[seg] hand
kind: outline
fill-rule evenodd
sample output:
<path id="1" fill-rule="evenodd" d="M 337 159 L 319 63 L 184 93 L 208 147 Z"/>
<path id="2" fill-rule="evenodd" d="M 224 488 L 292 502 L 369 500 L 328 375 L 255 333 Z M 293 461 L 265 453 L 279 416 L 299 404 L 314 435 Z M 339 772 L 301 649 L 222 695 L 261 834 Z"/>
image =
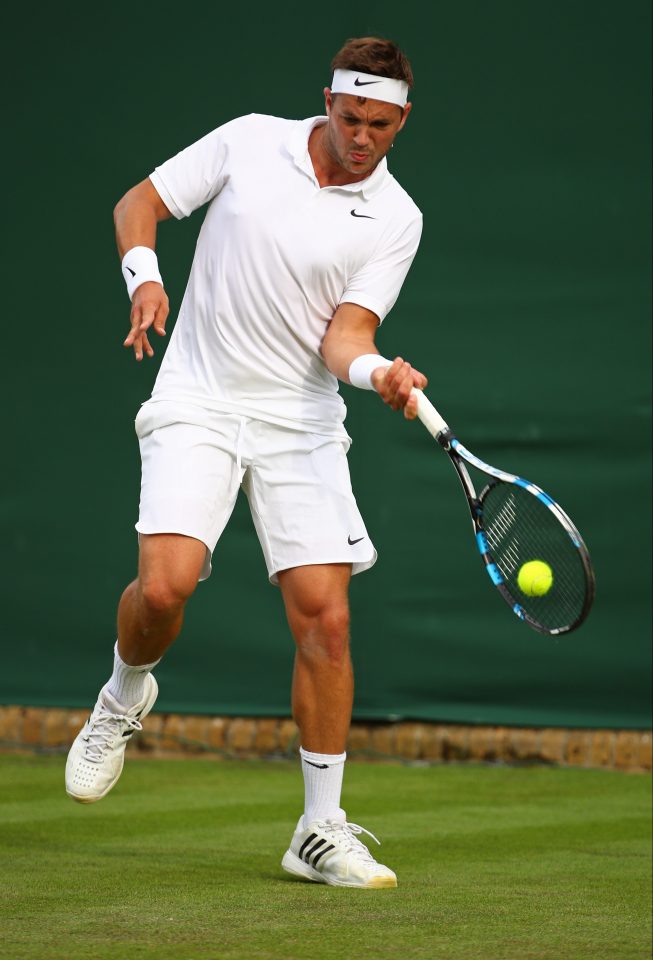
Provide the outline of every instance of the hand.
<path id="1" fill-rule="evenodd" d="M 413 368 L 408 362 L 404 361 L 401 357 L 397 357 L 390 367 L 379 367 L 373 371 L 371 379 L 374 387 L 386 404 L 390 405 L 393 410 L 403 409 L 405 418 L 411 420 L 417 416 L 417 398 L 412 392 L 413 388 L 423 389 L 428 383 L 426 376 Z"/>
<path id="2" fill-rule="evenodd" d="M 165 324 L 169 311 L 169 300 L 161 284 L 153 281 L 146 281 L 139 286 L 134 293 L 130 317 L 131 329 L 123 344 L 126 348 L 133 347 L 136 360 L 141 362 L 144 352 L 151 358 L 154 354 L 154 350 L 150 344 L 146 331 L 152 326 L 156 333 L 161 336 L 165 336 Z"/>

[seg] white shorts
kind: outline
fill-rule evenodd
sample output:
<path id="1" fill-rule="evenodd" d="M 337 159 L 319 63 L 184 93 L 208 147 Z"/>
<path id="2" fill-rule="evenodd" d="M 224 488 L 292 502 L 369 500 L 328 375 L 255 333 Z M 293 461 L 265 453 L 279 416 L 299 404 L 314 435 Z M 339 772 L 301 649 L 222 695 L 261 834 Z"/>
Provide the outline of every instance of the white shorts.
<path id="1" fill-rule="evenodd" d="M 374 565 L 377 556 L 353 496 L 346 456 L 347 442 L 336 438 L 307 433 L 232 414 L 225 414 L 210 428 L 187 423 L 174 423 L 157 428 L 139 439 L 142 463 L 140 511 L 136 528 L 140 534 L 176 533 L 197 538 L 208 547 L 201 581 L 211 573 L 211 555 L 231 515 L 240 486 L 246 494 L 271 581 L 278 584 L 277 572 L 290 568 L 310 564 L 351 563 L 354 575 Z"/>

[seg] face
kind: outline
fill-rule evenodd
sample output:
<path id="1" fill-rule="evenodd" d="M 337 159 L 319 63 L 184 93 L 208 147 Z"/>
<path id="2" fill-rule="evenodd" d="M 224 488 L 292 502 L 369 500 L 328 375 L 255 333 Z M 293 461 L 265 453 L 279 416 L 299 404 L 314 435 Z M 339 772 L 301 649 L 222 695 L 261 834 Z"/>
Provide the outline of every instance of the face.
<path id="1" fill-rule="evenodd" d="M 345 94 L 332 95 L 327 87 L 324 92 L 327 113 L 329 118 L 323 138 L 323 145 L 328 155 L 349 173 L 361 178 L 367 177 L 389 150 L 398 132 L 404 125 L 411 108 L 410 102 L 403 108 L 391 103 Z"/>

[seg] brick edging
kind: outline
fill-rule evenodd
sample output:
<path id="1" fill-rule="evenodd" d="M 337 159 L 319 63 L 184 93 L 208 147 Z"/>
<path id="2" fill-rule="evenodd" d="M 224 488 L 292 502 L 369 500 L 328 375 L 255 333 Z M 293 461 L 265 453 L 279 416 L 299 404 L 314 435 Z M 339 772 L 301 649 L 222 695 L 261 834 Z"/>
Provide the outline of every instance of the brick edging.
<path id="1" fill-rule="evenodd" d="M 473 762 L 526 763 L 646 772 L 652 769 L 652 734 L 647 730 L 580 729 L 489 726 L 411 722 L 352 724 L 347 747 L 349 755 L 358 759 L 375 760 L 395 759 L 429 763 L 442 762 Z M 134 754 L 153 757 L 201 755 L 208 758 L 292 757 L 298 749 L 298 730 L 290 718 L 223 717 L 154 713 L 148 717 L 143 731 L 135 736 L 127 749 Z M 88 715 L 88 711 L 17 706 L 0 706 L 0 751 L 23 750 L 54 753 L 66 751 Z"/>

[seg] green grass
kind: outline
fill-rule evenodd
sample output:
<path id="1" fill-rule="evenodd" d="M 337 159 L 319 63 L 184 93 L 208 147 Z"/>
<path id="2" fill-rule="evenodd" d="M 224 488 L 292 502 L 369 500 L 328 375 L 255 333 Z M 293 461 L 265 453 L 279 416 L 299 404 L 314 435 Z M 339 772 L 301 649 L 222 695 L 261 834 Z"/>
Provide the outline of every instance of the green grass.
<path id="1" fill-rule="evenodd" d="M 120 783 L 106 800 L 91 806 L 76 805 L 63 794 L 63 757 L 0 757 L 0 863 L 0 957 L 9 960 L 124 960 L 235 960 L 355 957 L 379 960 L 630 960 L 650 958 L 650 783 L 648 777 L 593 771 L 473 766 L 416 766 L 348 764 L 344 796 L 350 817 L 375 832 L 384 844 L 378 855 L 399 873 L 397 890 L 358 891 L 301 883 L 285 875 L 278 866 L 300 812 L 301 775 L 295 763 L 129 760 Z"/>

